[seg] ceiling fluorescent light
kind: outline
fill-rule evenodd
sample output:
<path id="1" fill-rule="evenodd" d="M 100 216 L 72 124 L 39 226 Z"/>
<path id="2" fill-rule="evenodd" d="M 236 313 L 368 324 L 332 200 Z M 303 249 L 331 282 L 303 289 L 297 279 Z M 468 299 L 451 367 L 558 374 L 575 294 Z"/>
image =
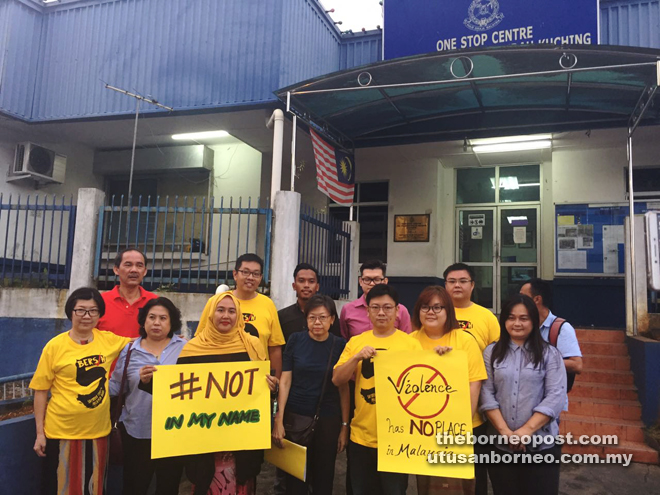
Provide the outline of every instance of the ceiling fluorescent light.
<path id="1" fill-rule="evenodd" d="M 507 143 L 516 142 L 535 141 L 542 140 L 552 140 L 552 134 L 537 134 L 535 135 L 529 135 L 511 136 L 491 138 L 473 139 L 470 140 L 470 144 L 474 146 L 480 145 L 493 144 Z"/>
<path id="2" fill-rule="evenodd" d="M 228 131 L 220 130 L 215 131 L 210 131 L 189 133 L 179 134 L 172 135 L 172 139 L 177 140 L 199 140 L 216 138 L 225 137 L 229 135 Z"/>
<path id="3" fill-rule="evenodd" d="M 535 141 L 517 142 L 495 144 L 477 145 L 473 146 L 472 149 L 474 153 L 492 153 L 505 152 L 522 151 L 544 149 L 551 148 L 552 144 L 551 140 L 539 140 Z"/>

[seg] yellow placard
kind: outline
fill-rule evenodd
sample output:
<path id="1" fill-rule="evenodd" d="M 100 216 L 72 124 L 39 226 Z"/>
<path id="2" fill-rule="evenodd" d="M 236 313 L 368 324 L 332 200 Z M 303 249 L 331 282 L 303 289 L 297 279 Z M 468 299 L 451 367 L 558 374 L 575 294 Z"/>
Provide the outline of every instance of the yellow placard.
<path id="1" fill-rule="evenodd" d="M 466 445 L 472 428 L 467 359 L 466 351 L 454 350 L 442 356 L 433 351 L 421 351 L 389 352 L 374 359 L 375 368 L 378 446 L 378 470 L 382 471 L 470 479 L 474 477 L 474 466 L 471 462 L 473 451 L 472 445 Z M 462 445 L 450 444 L 445 435 L 457 440 Z"/>
<path id="2" fill-rule="evenodd" d="M 284 439 L 282 448 L 275 446 L 265 451 L 265 460 L 302 481 L 306 481 L 306 463 L 307 447 L 301 446 L 288 440 Z"/>
<path id="3" fill-rule="evenodd" d="M 158 366 L 153 379 L 152 442 L 152 458 L 158 458 L 212 452 L 263 449 L 271 448 L 270 395 L 266 377 L 270 369 L 270 363 L 266 361 L 246 362 Z"/>
<path id="4" fill-rule="evenodd" d="M 557 225 L 575 225 L 575 220 L 573 215 L 559 215 L 557 218 Z"/>

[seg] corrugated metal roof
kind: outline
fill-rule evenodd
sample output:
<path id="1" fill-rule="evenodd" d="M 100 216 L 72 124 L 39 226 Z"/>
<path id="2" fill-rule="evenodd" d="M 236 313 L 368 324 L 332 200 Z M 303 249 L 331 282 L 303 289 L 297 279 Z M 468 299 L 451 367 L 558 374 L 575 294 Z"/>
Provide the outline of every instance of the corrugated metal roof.
<path id="1" fill-rule="evenodd" d="M 600 19 L 600 44 L 660 48 L 660 1 L 656 0 L 647 1 L 633 0 L 606 2 L 601 0 Z"/>
<path id="2" fill-rule="evenodd" d="M 345 35 L 342 40 L 339 65 L 339 70 L 347 69 L 380 61 L 382 60 L 382 30 L 374 30 L 364 34 L 358 33 L 351 35 Z"/>
<path id="3" fill-rule="evenodd" d="M 270 102 L 275 99 L 271 91 L 301 80 L 382 60 L 381 31 L 342 35 L 316 0 L 91 0 L 63 3 L 43 8 L 28 0 L 1 0 L 0 5 L 0 111 L 33 121 L 131 114 L 134 110 L 134 100 L 104 88 L 104 82 L 153 97 L 178 110 L 191 110 Z M 660 0 L 601 0 L 601 43 L 660 48 Z"/>
<path id="4" fill-rule="evenodd" d="M 39 59 L 39 46 L 42 23 L 42 17 L 38 10 L 32 7 L 16 1 L 0 2 L 0 108 L 3 112 L 27 119 L 31 113 L 33 101 L 34 85 Z"/>

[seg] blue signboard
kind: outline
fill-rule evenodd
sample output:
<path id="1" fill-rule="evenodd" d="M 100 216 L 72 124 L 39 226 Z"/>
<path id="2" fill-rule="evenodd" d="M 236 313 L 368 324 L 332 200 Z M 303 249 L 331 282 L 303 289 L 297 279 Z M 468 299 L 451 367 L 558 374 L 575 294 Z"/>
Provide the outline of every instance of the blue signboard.
<path id="1" fill-rule="evenodd" d="M 384 0 L 384 60 L 425 53 L 466 49 L 478 47 L 536 43 L 567 44 L 598 44 L 599 0 Z"/>

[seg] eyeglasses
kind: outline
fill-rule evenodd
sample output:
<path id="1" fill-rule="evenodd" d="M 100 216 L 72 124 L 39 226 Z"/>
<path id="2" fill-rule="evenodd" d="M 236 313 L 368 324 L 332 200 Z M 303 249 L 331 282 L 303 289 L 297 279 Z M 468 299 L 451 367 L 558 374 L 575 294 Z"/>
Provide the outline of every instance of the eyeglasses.
<path id="1" fill-rule="evenodd" d="M 311 315 L 307 317 L 307 322 L 311 324 L 313 324 L 317 321 L 324 323 L 330 319 L 330 316 L 326 315 L 316 316 Z"/>
<path id="2" fill-rule="evenodd" d="M 396 308 L 396 306 L 390 305 L 385 305 L 381 306 L 375 305 L 370 305 L 368 308 L 372 311 L 377 314 L 380 313 L 381 310 L 386 313 L 390 313 L 394 311 Z"/>
<path id="3" fill-rule="evenodd" d="M 90 317 L 94 317 L 99 316 L 100 312 L 98 308 L 88 309 L 90 310 L 79 308 L 75 309 L 73 309 L 73 313 L 77 316 L 80 317 L 84 317 L 85 315 L 89 315 Z"/>
<path id="4" fill-rule="evenodd" d="M 428 306 L 430 305 L 422 305 L 419 310 L 423 313 L 427 313 L 431 311 L 435 314 L 437 314 L 441 312 L 441 311 L 445 309 L 444 306 L 440 305 Z"/>
<path id="5" fill-rule="evenodd" d="M 237 270 L 237 272 L 242 274 L 245 278 L 247 278 L 251 276 L 254 278 L 260 278 L 262 274 L 260 271 L 255 271 L 253 272 L 249 270 L 245 269 L 240 269 L 242 270 Z"/>
<path id="6" fill-rule="evenodd" d="M 380 284 L 384 282 L 385 278 L 363 278 L 361 277 L 362 282 L 366 285 L 376 285 Z"/>
<path id="7" fill-rule="evenodd" d="M 445 282 L 446 285 L 458 285 L 458 284 L 462 285 L 466 285 L 472 282 L 472 280 L 470 279 L 446 279 Z"/>

